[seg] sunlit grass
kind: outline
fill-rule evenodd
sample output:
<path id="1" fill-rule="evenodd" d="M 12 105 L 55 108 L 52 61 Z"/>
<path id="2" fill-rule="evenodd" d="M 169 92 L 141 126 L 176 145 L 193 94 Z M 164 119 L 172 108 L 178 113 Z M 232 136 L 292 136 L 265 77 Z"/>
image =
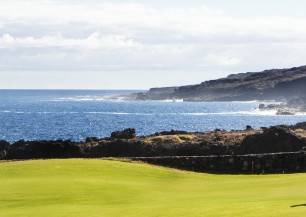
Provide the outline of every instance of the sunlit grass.
<path id="1" fill-rule="evenodd" d="M 169 169 L 136 163 L 102 160 L 47 160 L 16 162 L 0 162 L 0 216 L 6 217 L 15 216 L 118 216 L 228 216 L 291 216 L 305 216 L 306 206 L 291 207 L 291 206 L 306 204 L 306 174 L 251 176 L 238 175 L 236 176 L 200 174 Z"/>

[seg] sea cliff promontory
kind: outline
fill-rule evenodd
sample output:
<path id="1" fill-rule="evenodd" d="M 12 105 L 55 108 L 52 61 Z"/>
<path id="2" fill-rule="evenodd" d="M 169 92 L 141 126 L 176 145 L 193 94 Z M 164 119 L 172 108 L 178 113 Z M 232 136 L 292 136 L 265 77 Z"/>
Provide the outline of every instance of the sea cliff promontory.
<path id="1" fill-rule="evenodd" d="M 291 109 L 296 109 L 300 111 L 306 111 L 306 100 L 305 96 L 306 90 L 306 66 L 302 66 L 286 69 L 273 69 L 260 72 L 252 72 L 233 74 L 221 79 L 206 81 L 199 84 L 193 85 L 173 87 L 153 88 L 146 92 L 134 94 L 128 97 L 129 99 L 140 100 L 175 100 L 180 99 L 184 101 L 194 102 L 209 101 L 249 101 L 253 100 L 264 101 L 276 101 L 284 103 L 282 108 Z"/>

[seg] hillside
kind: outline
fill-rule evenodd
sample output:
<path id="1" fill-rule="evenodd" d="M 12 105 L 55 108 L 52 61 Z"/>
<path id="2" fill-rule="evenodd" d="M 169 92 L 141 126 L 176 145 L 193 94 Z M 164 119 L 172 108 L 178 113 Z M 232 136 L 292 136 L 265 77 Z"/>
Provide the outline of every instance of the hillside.
<path id="1" fill-rule="evenodd" d="M 277 69 L 267 70 L 260 72 L 252 72 L 229 75 L 228 77 L 215 80 L 206 81 L 196 85 L 162 88 L 151 88 L 148 92 L 135 94 L 133 98 L 137 100 L 154 100 L 177 99 L 182 99 L 185 101 L 231 101 L 254 100 L 271 100 L 284 101 L 288 102 L 292 100 L 298 101 L 306 92 L 306 66 L 301 66 L 288 69 Z M 306 100 L 302 99 L 302 104 L 303 106 Z"/>
<path id="2" fill-rule="evenodd" d="M 135 163 L 104 160 L 73 160 L 47 160 L 16 162 L 0 162 L 0 217 L 7 217 L 19 216 L 28 217 L 34 217 L 38 216 L 51 217 L 76 216 L 80 217 L 115 216 L 135 217 L 140 216 L 208 216 L 236 216 L 268 216 L 303 216 L 305 212 L 306 174 L 284 175 L 244 176 L 214 175 L 192 173 Z"/>

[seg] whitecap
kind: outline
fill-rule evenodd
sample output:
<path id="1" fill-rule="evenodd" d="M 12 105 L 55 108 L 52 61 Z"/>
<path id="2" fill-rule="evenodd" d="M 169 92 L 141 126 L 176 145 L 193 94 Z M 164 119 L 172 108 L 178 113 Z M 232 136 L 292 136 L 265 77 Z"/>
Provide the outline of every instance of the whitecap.
<path id="1" fill-rule="evenodd" d="M 6 110 L 2 110 L 4 111 L 0 111 L 2 113 L 11 113 L 13 111 Z"/>
<path id="2" fill-rule="evenodd" d="M 202 112 L 188 113 L 170 113 L 173 114 L 183 115 L 198 116 L 215 115 L 251 115 L 249 116 L 256 115 L 271 116 L 276 115 L 277 111 L 276 110 L 262 111 L 258 110 L 254 110 L 252 111 L 246 111 L 228 112 L 210 112 L 212 113 L 207 112 L 201 113 Z"/>
<path id="3" fill-rule="evenodd" d="M 150 113 L 134 113 L 118 112 L 82 112 L 85 114 L 98 114 L 113 115 L 132 115 L 145 116 L 149 116 L 154 115 L 156 114 Z"/>

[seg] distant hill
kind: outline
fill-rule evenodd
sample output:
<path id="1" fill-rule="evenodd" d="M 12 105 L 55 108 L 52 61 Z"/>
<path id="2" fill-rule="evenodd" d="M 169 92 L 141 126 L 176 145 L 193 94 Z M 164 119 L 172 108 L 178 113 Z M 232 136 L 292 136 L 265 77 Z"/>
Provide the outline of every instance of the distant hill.
<path id="1" fill-rule="evenodd" d="M 277 69 L 267 70 L 260 72 L 249 72 L 229 75 L 228 77 L 215 80 L 206 81 L 196 85 L 192 85 L 175 87 L 153 88 L 148 91 L 149 92 L 135 94 L 133 99 L 140 100 L 151 100 L 182 99 L 185 101 L 234 101 L 257 100 L 276 100 L 289 102 L 289 101 L 301 103 L 301 98 L 303 98 L 306 92 L 306 66 L 301 66 L 288 69 Z"/>

